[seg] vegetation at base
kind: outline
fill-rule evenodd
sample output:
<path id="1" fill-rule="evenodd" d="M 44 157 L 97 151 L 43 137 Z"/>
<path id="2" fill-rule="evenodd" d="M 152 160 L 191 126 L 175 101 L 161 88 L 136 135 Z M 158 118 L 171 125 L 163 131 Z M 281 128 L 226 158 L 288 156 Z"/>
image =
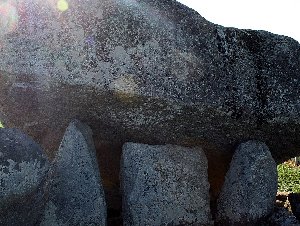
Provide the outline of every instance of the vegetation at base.
<path id="1" fill-rule="evenodd" d="M 296 166 L 290 162 L 286 162 L 277 166 L 278 176 L 278 191 L 285 192 L 289 192 L 300 193 L 300 167 L 298 166 Z"/>
<path id="2" fill-rule="evenodd" d="M 4 128 L 3 124 L 2 124 L 0 120 L 0 128 Z"/>

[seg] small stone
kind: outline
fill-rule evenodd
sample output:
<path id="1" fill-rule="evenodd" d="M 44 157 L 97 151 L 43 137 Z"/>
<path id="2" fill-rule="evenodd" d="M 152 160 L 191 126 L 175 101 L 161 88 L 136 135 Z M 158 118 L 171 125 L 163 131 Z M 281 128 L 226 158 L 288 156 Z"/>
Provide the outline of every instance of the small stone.
<path id="1" fill-rule="evenodd" d="M 269 214 L 270 214 L 273 209 L 276 198 L 277 188 L 277 171 L 276 164 L 268 148 L 264 143 L 256 141 L 250 141 L 241 144 L 236 150 L 232 159 L 229 170 L 227 173 L 224 184 L 219 197 L 217 208 L 217 219 L 218 225 L 254 225 Z"/>
<path id="2" fill-rule="evenodd" d="M 166 225 L 212 225 L 209 201 L 209 187 L 207 171 L 207 162 L 206 157 L 201 148 L 187 148 L 173 145 L 153 146 L 144 144 L 126 143 L 123 147 L 123 153 L 121 165 L 121 184 L 123 195 L 123 211 L 124 225 L 149 225 L 153 226 Z"/>

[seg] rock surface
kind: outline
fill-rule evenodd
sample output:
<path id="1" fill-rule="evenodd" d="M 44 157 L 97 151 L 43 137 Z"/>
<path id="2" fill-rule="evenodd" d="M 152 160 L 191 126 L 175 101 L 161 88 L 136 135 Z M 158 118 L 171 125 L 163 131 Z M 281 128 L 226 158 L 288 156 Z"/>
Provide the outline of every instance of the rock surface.
<path id="1" fill-rule="evenodd" d="M 40 226 L 67 225 L 94 225 L 105 226 L 107 219 L 105 199 L 102 185 L 96 158 L 95 150 L 92 138 L 92 133 L 89 127 L 78 121 L 71 122 L 66 131 L 53 165 L 51 169 L 51 177 L 49 193 L 49 200 L 47 204 L 43 220 Z"/>
<path id="2" fill-rule="evenodd" d="M 291 193 L 288 195 L 288 199 L 290 203 L 291 207 L 291 209 L 295 217 L 299 220 L 300 220 L 300 194 L 298 193 Z"/>
<path id="3" fill-rule="evenodd" d="M 163 225 L 211 225 L 211 220 L 209 202 L 209 185 L 207 175 L 207 161 L 202 149 L 198 148 L 191 149 L 173 145 L 157 146 L 152 146 L 144 144 L 126 143 L 123 147 L 123 151 L 121 167 L 121 179 L 123 199 L 123 218 L 125 226 L 144 225 L 158 226 Z"/>
<path id="4" fill-rule="evenodd" d="M 17 226 L 21 225 L 28 226 L 37 224 L 42 216 L 42 209 L 45 202 L 43 195 L 43 184 L 49 167 L 49 163 L 40 146 L 18 129 L 0 129 L 0 210 L 0 225 L 12 225 Z"/>
<path id="5" fill-rule="evenodd" d="M 273 212 L 269 218 L 264 222 L 265 223 L 260 225 L 262 226 L 300 226 L 300 224 L 299 222 L 293 214 L 289 212 L 286 208 L 282 207 L 275 207 L 275 208 Z"/>
<path id="6" fill-rule="evenodd" d="M 239 145 L 234 154 L 229 170 L 226 175 L 225 181 L 219 197 L 217 209 L 217 219 L 218 225 L 254 225 L 270 214 L 273 209 L 275 203 L 277 190 L 277 170 L 275 161 L 274 161 L 268 148 L 264 143 L 256 141 L 249 141 Z"/>
<path id="7" fill-rule="evenodd" d="M 78 118 L 91 126 L 98 141 L 115 141 L 113 145 L 127 141 L 142 143 L 161 144 L 169 143 L 187 146 L 202 146 L 207 155 L 210 164 L 215 164 L 209 173 L 213 190 L 220 186 L 235 144 L 247 139 L 262 139 L 269 147 L 277 161 L 299 155 L 300 137 L 300 84 L 299 80 L 300 66 L 300 44 L 290 38 L 262 31 L 242 30 L 227 28 L 210 23 L 194 11 L 175 1 L 147 0 L 76 0 L 68 1 L 68 8 L 62 13 L 53 1 L 37 0 L 33 5 L 32 0 L 14 1 L 5 1 L 5 6 L 9 8 L 11 13 L 20 14 L 5 18 L 10 26 L 1 29 L 0 54 L 0 118 L 9 127 L 22 128 L 45 148 L 50 156 L 54 156 L 66 127 L 71 119 Z M 113 172 L 114 178 L 104 174 L 110 184 L 118 183 L 118 165 L 112 164 L 103 172 Z M 107 151 L 107 159 L 119 158 L 120 150 L 112 152 Z"/>

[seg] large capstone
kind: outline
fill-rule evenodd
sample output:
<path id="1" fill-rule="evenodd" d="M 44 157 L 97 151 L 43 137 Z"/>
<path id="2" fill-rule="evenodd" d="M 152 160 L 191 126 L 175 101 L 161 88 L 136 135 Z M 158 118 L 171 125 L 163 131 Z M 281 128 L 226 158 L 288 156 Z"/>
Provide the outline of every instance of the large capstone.
<path id="1" fill-rule="evenodd" d="M 103 169 L 103 177 L 107 184 L 118 184 L 118 160 L 106 165 L 109 159 L 119 159 L 121 150 L 109 151 L 114 147 L 129 141 L 140 143 L 159 144 L 169 143 L 186 146 L 201 146 L 206 153 L 210 165 L 209 174 L 213 192 L 217 195 L 217 190 L 221 187 L 235 144 L 247 139 L 260 139 L 269 146 L 274 158 L 278 161 L 299 155 L 300 139 L 300 77 L 300 46 L 298 42 L 288 37 L 276 35 L 264 31 L 242 30 L 224 27 L 211 23 L 194 11 L 173 0 L 164 1 L 160 0 L 70 0 L 62 13 L 55 1 L 35 0 L 23 0 L 21 1 L 4 1 L 12 12 L 20 14 L 14 17 L 15 26 L 9 26 L 0 35 L 0 118 L 8 126 L 21 128 L 38 141 L 50 156 L 54 156 L 65 130 L 71 119 L 78 118 L 90 125 L 94 132 L 96 146 L 103 147 L 102 142 L 107 143 L 112 142 L 111 146 L 100 151 L 105 154 L 100 165 Z"/>
<path id="2" fill-rule="evenodd" d="M 225 181 L 219 197 L 217 209 L 217 221 L 219 226 L 230 225 L 241 225 L 250 226 L 255 225 L 269 215 L 273 209 L 275 204 L 277 189 L 277 169 L 276 164 L 268 148 L 264 143 L 257 141 L 249 141 L 239 145 L 234 154 L 229 170 L 226 175 Z"/>
<path id="3" fill-rule="evenodd" d="M 10 225 L 17 226 L 21 225 L 28 226 L 37 224 L 42 215 L 42 210 L 45 203 L 44 196 L 44 183 L 49 166 L 49 163 L 40 146 L 24 133 L 17 129 L 0 129 L 0 210 L 0 225 Z"/>
<path id="4" fill-rule="evenodd" d="M 210 207 L 209 198 L 209 185 L 207 175 L 207 161 L 204 152 L 199 148 L 187 148 L 173 145 L 155 146 L 133 143 L 126 143 L 123 147 L 123 152 L 121 166 L 121 180 L 123 200 L 123 217 L 125 226 L 152 225 L 150 226 L 169 225 L 211 225 Z"/>
<path id="5" fill-rule="evenodd" d="M 92 138 L 92 133 L 89 127 L 76 120 L 71 122 L 66 131 L 55 159 L 51 170 L 49 194 L 49 199 L 45 211 L 41 226 L 64 225 L 94 225 L 105 226 L 107 219 L 105 198 L 96 157 L 94 145 Z"/>

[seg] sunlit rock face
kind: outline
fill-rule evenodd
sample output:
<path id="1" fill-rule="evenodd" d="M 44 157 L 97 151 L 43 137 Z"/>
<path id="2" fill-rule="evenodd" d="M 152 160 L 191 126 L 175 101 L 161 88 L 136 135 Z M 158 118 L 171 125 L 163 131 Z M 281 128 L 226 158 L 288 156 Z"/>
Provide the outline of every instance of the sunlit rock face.
<path id="1" fill-rule="evenodd" d="M 121 165 L 121 183 L 123 210 L 123 226 L 148 225 L 179 225 L 212 226 L 211 214 L 209 206 L 209 185 L 207 175 L 207 161 L 204 152 L 199 148 L 189 148 L 173 145 L 149 145 L 133 143 L 124 143 Z"/>
<path id="2" fill-rule="evenodd" d="M 93 129 L 102 167 L 104 183 L 111 185 L 118 181 L 118 168 L 121 146 L 126 141 L 154 144 L 170 143 L 190 146 L 199 145 L 205 150 L 209 161 L 209 174 L 213 190 L 221 184 L 233 147 L 236 143 L 246 139 L 258 139 L 264 141 L 269 147 L 275 159 L 279 160 L 299 154 L 300 140 L 300 82 L 300 48 L 299 43 L 289 38 L 261 31 L 240 30 L 218 26 L 209 22 L 192 10 L 174 1 L 144 0 L 58 0 L 8 0 L 0 5 L 1 14 L 0 35 L 0 117 L 6 126 L 16 126 L 26 131 L 38 141 L 52 157 L 57 148 L 70 119 L 77 118 L 89 124 Z M 112 160 L 112 164 L 107 164 L 107 159 Z"/>
<path id="3" fill-rule="evenodd" d="M 233 225 L 243 225 L 247 226 L 262 225 L 261 221 L 273 211 L 278 186 L 277 181 L 277 173 L 276 164 L 268 148 L 264 143 L 255 141 L 247 141 L 238 146 L 234 154 L 228 171 L 226 175 L 225 181 L 219 196 L 217 208 L 216 221 L 216 226 Z"/>

